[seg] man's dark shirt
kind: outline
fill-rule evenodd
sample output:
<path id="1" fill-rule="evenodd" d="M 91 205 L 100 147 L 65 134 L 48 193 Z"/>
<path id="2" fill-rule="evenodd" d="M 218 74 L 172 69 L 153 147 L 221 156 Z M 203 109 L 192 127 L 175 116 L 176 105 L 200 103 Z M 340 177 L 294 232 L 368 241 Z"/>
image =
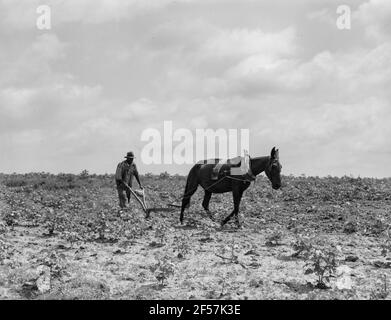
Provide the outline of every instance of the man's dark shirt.
<path id="1" fill-rule="evenodd" d="M 115 179 L 118 181 L 122 181 L 126 183 L 130 186 L 132 185 L 132 179 L 134 175 L 138 180 L 138 171 L 136 166 L 135 163 L 129 164 L 125 161 L 124 161 L 120 163 L 119 163 L 116 170 Z"/>

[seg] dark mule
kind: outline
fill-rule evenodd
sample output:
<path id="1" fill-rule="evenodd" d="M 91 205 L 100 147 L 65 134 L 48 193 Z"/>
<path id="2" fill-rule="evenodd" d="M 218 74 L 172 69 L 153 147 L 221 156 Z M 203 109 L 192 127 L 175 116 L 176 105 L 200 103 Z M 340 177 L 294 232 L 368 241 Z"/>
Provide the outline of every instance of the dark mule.
<path id="1" fill-rule="evenodd" d="M 213 217 L 209 209 L 209 202 L 213 193 L 224 193 L 232 191 L 233 194 L 234 208 L 230 215 L 225 218 L 220 225 L 224 226 L 234 215 L 237 225 L 239 225 L 238 215 L 240 202 L 244 191 L 250 186 L 251 181 L 248 177 L 226 174 L 219 175 L 218 181 L 212 180 L 212 171 L 216 164 L 209 164 L 204 161 L 207 164 L 199 163 L 195 164 L 189 173 L 187 180 L 185 191 L 182 202 L 180 218 L 180 222 L 183 223 L 184 210 L 189 207 L 191 197 L 196 191 L 199 184 L 205 191 L 202 206 L 213 221 Z M 273 148 L 270 156 L 259 157 L 255 158 L 250 158 L 250 168 L 254 177 L 264 171 L 271 182 L 273 189 L 279 189 L 281 185 L 281 181 L 280 174 L 282 166 L 279 162 L 279 151 Z"/>

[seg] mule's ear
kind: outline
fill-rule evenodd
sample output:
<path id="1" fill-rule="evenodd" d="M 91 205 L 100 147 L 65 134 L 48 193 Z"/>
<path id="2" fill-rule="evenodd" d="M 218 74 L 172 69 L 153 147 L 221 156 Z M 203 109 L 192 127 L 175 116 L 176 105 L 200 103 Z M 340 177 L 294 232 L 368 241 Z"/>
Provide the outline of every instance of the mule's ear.
<path id="1" fill-rule="evenodd" d="M 279 160 L 279 149 L 276 149 L 275 156 L 276 159 Z"/>
<path id="2" fill-rule="evenodd" d="M 271 158 L 274 159 L 276 158 L 276 150 L 274 146 L 273 149 L 271 151 Z"/>

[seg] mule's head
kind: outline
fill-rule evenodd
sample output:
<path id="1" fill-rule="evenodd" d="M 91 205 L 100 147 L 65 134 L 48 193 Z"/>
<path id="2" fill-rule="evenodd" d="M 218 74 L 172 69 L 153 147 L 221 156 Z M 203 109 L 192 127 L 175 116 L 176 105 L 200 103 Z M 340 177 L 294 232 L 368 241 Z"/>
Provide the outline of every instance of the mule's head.
<path id="1" fill-rule="evenodd" d="M 276 150 L 274 146 L 271 152 L 270 159 L 265 169 L 265 173 L 267 177 L 268 177 L 272 184 L 272 188 L 278 190 L 281 186 L 281 177 L 280 175 L 282 167 L 279 161 L 279 151 L 278 149 Z"/>

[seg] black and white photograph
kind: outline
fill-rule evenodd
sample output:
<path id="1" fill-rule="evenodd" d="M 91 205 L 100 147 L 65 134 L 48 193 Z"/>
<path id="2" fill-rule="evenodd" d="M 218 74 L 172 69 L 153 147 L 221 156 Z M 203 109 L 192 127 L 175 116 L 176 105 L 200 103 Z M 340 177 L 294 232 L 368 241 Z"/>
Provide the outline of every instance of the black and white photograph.
<path id="1" fill-rule="evenodd" d="M 246 300 L 391 300 L 391 0 L 4 0 L 0 0 L 0 300 L 111 300 L 144 301 L 144 315 L 149 317 L 232 316 L 244 314 Z M 181 306 L 181 302 L 194 303 L 191 308 Z"/>

